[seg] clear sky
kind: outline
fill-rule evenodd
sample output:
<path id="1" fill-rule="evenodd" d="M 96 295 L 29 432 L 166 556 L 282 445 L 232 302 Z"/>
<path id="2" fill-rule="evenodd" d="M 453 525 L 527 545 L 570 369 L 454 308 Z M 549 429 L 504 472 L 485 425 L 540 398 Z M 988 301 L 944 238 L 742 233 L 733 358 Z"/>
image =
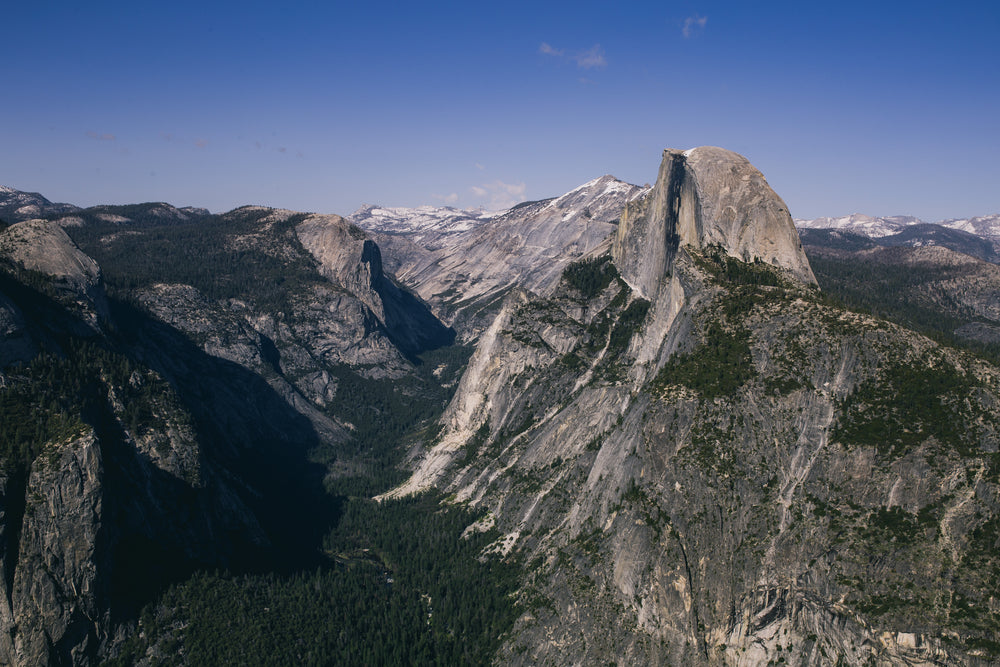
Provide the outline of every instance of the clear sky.
<path id="1" fill-rule="evenodd" d="M 308 2 L 124 1 L 60 2 L 7 2 L 0 51 L 4 85 L 0 111 L 0 183 L 78 205 L 164 201 L 221 211 L 249 203 L 347 215 L 364 203 L 403 206 L 435 204 L 497 208 L 517 201 L 555 196 L 606 172 L 639 185 L 654 180 L 662 149 L 715 144 L 744 154 L 761 170 L 795 216 L 912 214 L 929 220 L 1000 212 L 1000 2 L 978 2 L 670 2 Z"/>

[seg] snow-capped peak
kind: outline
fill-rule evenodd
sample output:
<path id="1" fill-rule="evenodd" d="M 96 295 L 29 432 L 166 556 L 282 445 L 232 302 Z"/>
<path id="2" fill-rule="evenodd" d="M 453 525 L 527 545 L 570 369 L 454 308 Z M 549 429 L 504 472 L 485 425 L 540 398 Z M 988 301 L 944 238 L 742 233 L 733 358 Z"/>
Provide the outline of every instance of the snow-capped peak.
<path id="1" fill-rule="evenodd" d="M 911 216 L 897 216 L 875 217 L 857 213 L 846 216 L 838 217 L 824 217 L 810 220 L 802 219 L 794 219 L 795 226 L 800 229 L 834 229 L 873 238 L 880 238 L 896 234 L 913 225 L 928 224 L 924 220 Z M 1000 241 L 1000 213 L 964 219 L 950 219 L 933 223 L 942 227 L 970 233 L 992 241 Z"/>

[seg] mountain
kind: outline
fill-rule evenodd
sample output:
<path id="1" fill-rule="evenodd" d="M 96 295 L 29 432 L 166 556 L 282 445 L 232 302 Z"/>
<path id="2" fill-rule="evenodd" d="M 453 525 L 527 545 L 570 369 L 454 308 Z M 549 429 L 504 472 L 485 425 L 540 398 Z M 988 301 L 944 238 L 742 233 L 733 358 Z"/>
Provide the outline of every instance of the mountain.
<path id="1" fill-rule="evenodd" d="M 970 253 L 956 251 L 940 245 L 883 247 L 860 237 L 833 231 L 818 243 L 815 238 L 827 230 L 804 230 L 802 234 L 806 251 L 824 292 L 853 308 L 873 313 L 951 344 L 970 348 L 996 361 L 1000 358 L 1000 265 L 977 258 Z M 858 243 L 849 242 L 848 237 L 855 239 Z"/>
<path id="2" fill-rule="evenodd" d="M 153 204 L 87 210 L 8 226 L 0 235 L 0 660 L 13 664 L 849 664 L 991 664 L 1000 660 L 1000 374 L 989 338 L 997 323 L 996 265 L 938 246 L 884 246 L 841 229 L 815 232 L 838 247 L 803 245 L 783 201 L 744 157 L 719 147 L 664 151 L 655 184 L 641 189 L 605 175 L 558 197 L 523 204 L 501 213 L 364 208 L 350 218 L 247 206 L 217 216 Z"/>
<path id="3" fill-rule="evenodd" d="M 872 238 L 878 238 L 894 234 L 906 227 L 913 224 L 921 224 L 925 222 L 912 216 L 874 217 L 856 213 L 838 218 L 824 217 L 810 220 L 804 219 L 795 219 L 795 225 L 799 230 L 808 229 L 834 229 L 839 231 L 848 232 Z"/>
<path id="4" fill-rule="evenodd" d="M 504 295 L 516 287 L 543 293 L 556 288 L 562 271 L 568 263 L 598 248 L 614 229 L 626 203 L 643 195 L 646 190 L 606 175 L 588 182 L 557 198 L 522 203 L 505 212 L 476 218 L 457 218 L 447 209 L 448 216 L 440 224 L 427 219 L 428 209 L 395 209 L 397 218 L 390 233 L 376 233 L 375 238 L 391 259 L 386 266 L 397 278 L 431 306 L 438 317 L 455 328 L 463 340 L 470 341 L 481 335 L 495 314 Z M 349 219 L 375 233 L 388 226 L 376 222 L 379 218 L 362 209 Z"/>
<path id="5" fill-rule="evenodd" d="M 844 243 L 857 244 L 865 242 L 857 240 L 846 241 L 852 236 L 870 239 L 874 245 L 919 247 L 929 245 L 941 246 L 995 263 L 1000 262 L 1000 215 L 987 216 L 969 219 L 957 219 L 931 223 L 907 216 L 876 218 L 858 214 L 840 218 L 822 218 L 811 220 L 796 219 L 795 223 L 805 242 L 815 246 L 844 247 Z"/>
<path id="6" fill-rule="evenodd" d="M 1000 376 L 994 366 L 891 324 L 832 305 L 817 289 L 784 205 L 740 156 L 717 149 L 665 152 L 657 183 L 646 198 L 626 208 L 610 254 L 567 266 L 558 289 L 545 295 L 513 291 L 480 341 L 443 420 L 441 435 L 414 461 L 414 475 L 386 498 L 433 487 L 487 513 L 479 527 L 500 530 L 493 552 L 528 564 L 521 589 L 522 613 L 498 655 L 501 663 L 762 664 L 770 660 L 796 664 L 973 662 L 996 657 L 996 621 L 989 602 L 996 594 L 999 470 L 996 454 Z"/>
<path id="7" fill-rule="evenodd" d="M 123 205 L 101 205 L 75 211 L 70 216 L 60 215 L 58 218 L 61 224 L 68 226 L 109 223 L 132 226 L 139 225 L 148 225 L 153 226 L 173 222 L 192 222 L 211 215 L 207 209 L 195 207 L 178 208 L 164 202 L 152 202 L 150 203 Z M 44 217 L 52 218 L 56 216 L 50 214 Z"/>
<path id="8" fill-rule="evenodd" d="M 427 418 L 446 397 L 446 385 L 463 356 L 431 358 L 433 349 L 449 345 L 455 336 L 416 299 L 382 273 L 378 246 L 342 218 L 247 207 L 219 216 L 194 219 L 90 220 L 80 226 L 45 220 L 22 221 L 0 231 L 0 373 L 0 397 L 4 418 L 0 434 L 0 558 L 5 596 L 0 596 L 0 662 L 7 664 L 94 664 L 116 646 L 141 607 L 197 569 L 278 570 L 316 564 L 321 540 L 338 510 L 327 488 L 355 491 L 397 479 L 393 436 Z"/>
<path id="9" fill-rule="evenodd" d="M 995 214 L 964 219 L 951 219 L 943 221 L 939 224 L 949 228 L 971 233 L 976 235 L 996 242 L 1000 241 L 1000 214 Z"/>
<path id="10" fill-rule="evenodd" d="M 69 204 L 54 204 L 40 194 L 20 191 L 9 187 L 0 185 L 0 220 L 10 223 L 37 218 L 71 214 L 80 208 Z"/>
<path id="11" fill-rule="evenodd" d="M 164 202 L 124 205 L 101 205 L 84 209 L 70 204 L 54 204 L 38 193 L 23 192 L 12 188 L 0 185 L 0 219 L 9 224 L 34 219 L 60 219 L 62 225 L 72 226 L 91 223 L 146 224 L 159 224 L 171 221 L 180 222 L 192 221 L 211 215 L 207 209 L 195 207 L 178 208 Z"/>

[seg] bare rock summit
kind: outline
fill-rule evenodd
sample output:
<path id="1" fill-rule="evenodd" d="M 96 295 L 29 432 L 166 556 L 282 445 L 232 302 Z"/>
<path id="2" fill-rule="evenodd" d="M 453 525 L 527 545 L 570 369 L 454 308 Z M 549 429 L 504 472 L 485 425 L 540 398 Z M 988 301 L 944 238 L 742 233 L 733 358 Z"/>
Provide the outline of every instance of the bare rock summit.
<path id="1" fill-rule="evenodd" d="M 816 282 L 785 203 L 770 187 L 761 173 L 743 156 L 718 147 L 701 147 L 685 151 L 670 149 L 664 151 L 656 184 L 647 196 L 627 203 L 613 245 L 613 257 L 625 280 L 644 297 L 652 297 L 671 268 L 676 251 L 683 246 L 701 248 L 711 245 L 721 246 L 729 255 L 748 262 L 761 261 L 786 270 L 797 279 L 807 283 Z"/>

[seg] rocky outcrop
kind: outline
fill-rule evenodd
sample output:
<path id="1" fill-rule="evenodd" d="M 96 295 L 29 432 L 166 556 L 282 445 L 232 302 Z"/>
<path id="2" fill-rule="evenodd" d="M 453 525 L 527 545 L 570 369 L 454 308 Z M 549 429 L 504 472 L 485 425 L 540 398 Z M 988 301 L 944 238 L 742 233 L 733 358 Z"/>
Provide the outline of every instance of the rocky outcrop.
<path id="1" fill-rule="evenodd" d="M 20 191 L 9 187 L 0 185 L 0 219 L 10 223 L 45 217 L 70 214 L 80 210 L 76 206 L 60 203 L 53 203 L 38 193 Z"/>
<path id="2" fill-rule="evenodd" d="M 108 317 L 107 297 L 104 292 L 100 269 L 93 259 L 81 251 L 58 224 L 42 220 L 31 220 L 13 225 L 0 232 L 0 255 L 26 270 L 40 273 L 50 277 L 58 296 L 65 303 L 75 305 L 77 313 L 93 331 L 99 330 L 99 321 Z"/>
<path id="3" fill-rule="evenodd" d="M 105 509 L 102 453 L 94 432 L 87 430 L 63 441 L 52 442 L 32 466 L 27 488 L 26 505 L 17 562 L 10 598 L 17 629 L 14 645 L 15 663 L 25 665 L 62 664 L 92 664 L 107 633 L 108 562 L 111 554 L 108 529 L 105 523 Z"/>
<path id="4" fill-rule="evenodd" d="M 746 262 L 761 261 L 786 270 L 797 279 L 811 284 L 815 281 L 786 205 L 771 189 L 761 173 L 742 156 L 717 147 L 702 147 L 685 151 L 665 149 L 656 183 L 650 193 L 626 206 L 615 237 L 613 257 L 624 279 L 644 298 L 653 299 L 665 275 L 669 275 L 674 257 L 680 247 L 702 248 L 716 244 L 730 255 Z"/>
<path id="5" fill-rule="evenodd" d="M 383 328 L 386 335 L 404 354 L 413 355 L 451 343 L 454 339 L 454 333 L 433 316 L 427 307 L 409 293 L 399 288 L 383 272 L 381 251 L 378 245 L 357 227 L 337 215 L 323 216 L 313 215 L 295 227 L 298 239 L 319 263 L 322 274 L 360 300 Z"/>

